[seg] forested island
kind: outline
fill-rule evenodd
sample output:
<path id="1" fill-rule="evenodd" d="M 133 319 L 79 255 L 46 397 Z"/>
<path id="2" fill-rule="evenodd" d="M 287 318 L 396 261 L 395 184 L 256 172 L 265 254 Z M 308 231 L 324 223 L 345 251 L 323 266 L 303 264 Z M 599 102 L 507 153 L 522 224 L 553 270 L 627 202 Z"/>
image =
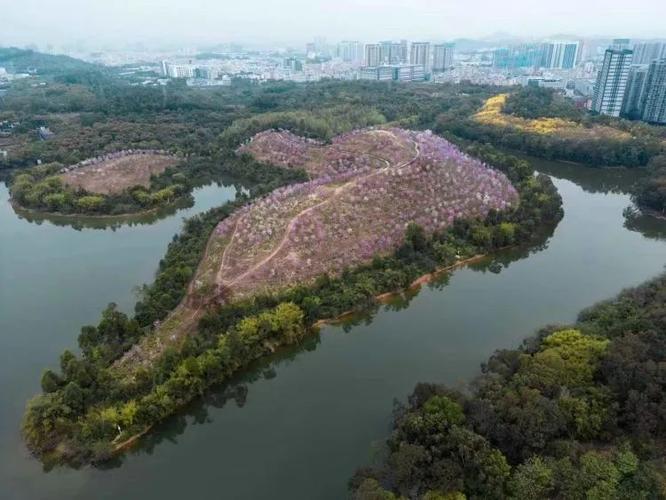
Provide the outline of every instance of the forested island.
<path id="1" fill-rule="evenodd" d="M 464 393 L 438 384 L 419 383 L 406 404 L 396 407 L 385 458 L 379 465 L 359 470 L 349 484 L 355 499 L 422 498 L 426 499 L 491 498 L 541 499 L 546 498 L 662 498 L 666 493 L 663 439 L 666 426 L 666 386 L 662 370 L 666 359 L 664 332 L 666 328 L 666 274 L 581 312 L 575 325 L 545 327 L 516 350 L 498 350 L 483 366 L 483 372 Z"/>
<path id="2" fill-rule="evenodd" d="M 65 167 L 57 162 L 21 169 L 15 172 L 10 182 L 12 201 L 18 209 L 29 210 L 39 213 L 65 215 L 104 216 L 115 216 L 137 214 L 154 211 L 182 202 L 192 202 L 192 189 L 224 179 L 245 180 L 253 176 L 253 171 L 258 168 L 250 158 L 241 159 L 234 155 L 219 154 L 214 157 L 184 157 L 161 152 L 138 150 L 130 150 L 107 154 L 97 159 L 86 160 L 76 165 Z"/>
<path id="3" fill-rule="evenodd" d="M 134 439 L 196 397 L 212 384 L 224 381 L 241 368 L 281 346 L 299 342 L 318 321 L 372 305 L 378 295 L 410 286 L 421 276 L 473 256 L 511 245 L 529 244 L 541 226 L 556 224 L 561 216 L 561 201 L 548 176 L 535 176 L 528 163 L 485 147 L 470 146 L 467 151 L 490 162 L 501 172 L 488 177 L 489 187 L 496 191 L 505 176 L 508 199 L 493 207 L 493 196 L 477 189 L 451 206 L 461 211 L 460 201 L 475 200 L 477 208 L 491 202 L 486 210 L 454 213 L 439 226 L 416 215 L 403 234 L 396 233 L 396 242 L 361 254 L 360 264 L 351 261 L 342 273 L 317 271 L 317 261 L 313 261 L 316 279 L 308 278 L 296 286 L 288 280 L 275 289 L 261 287 L 246 294 L 228 294 L 229 278 L 223 277 L 219 288 L 205 286 L 206 263 L 217 234 L 224 237 L 229 218 L 237 217 L 243 201 L 233 202 L 188 222 L 183 233 L 171 244 L 153 285 L 145 287 L 132 319 L 110 304 L 98 325 L 84 327 L 79 338 L 81 358 L 68 351 L 62 355 L 59 372 L 46 371 L 42 379 L 43 394 L 29 403 L 24 420 L 24 434 L 31 449 L 46 461 L 74 464 L 104 460 L 123 450 Z M 397 131 L 376 130 L 368 136 L 394 136 L 381 146 L 383 152 L 394 139 L 396 163 L 374 166 L 376 173 L 421 176 L 443 168 L 468 159 L 442 139 L 413 135 L 423 143 L 403 159 L 399 159 L 410 149 L 400 145 Z M 260 165 L 272 187 L 280 183 L 292 182 L 309 169 L 307 161 L 302 168 L 279 168 Z M 352 194 L 357 167 L 353 166 L 339 178 L 328 176 L 337 196 L 347 183 Z M 222 247 L 219 251 L 221 271 L 234 259 Z M 440 167 L 430 140 L 447 155 Z M 283 193 L 302 192 L 304 184 L 297 184 Z M 375 206 L 367 200 L 352 199 L 358 205 Z M 362 133 L 351 140 L 367 140 L 368 133 Z M 259 203 L 270 207 L 270 197 L 259 199 Z M 319 183 L 325 191 L 330 189 L 317 178 L 309 182 Z M 372 176 L 371 165 L 359 170 Z M 248 155 L 240 151 L 239 161 L 247 161 Z M 510 202 L 514 192 L 518 203 Z M 240 273 L 248 279 L 248 269 Z M 413 141 L 407 133 L 404 140 Z"/>

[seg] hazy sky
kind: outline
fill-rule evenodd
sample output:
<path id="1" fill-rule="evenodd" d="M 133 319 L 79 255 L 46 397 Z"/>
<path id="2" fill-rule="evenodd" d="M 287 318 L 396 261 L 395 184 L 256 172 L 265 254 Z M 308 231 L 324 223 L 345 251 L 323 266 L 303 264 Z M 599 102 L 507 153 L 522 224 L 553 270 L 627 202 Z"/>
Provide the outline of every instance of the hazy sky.
<path id="1" fill-rule="evenodd" d="M 432 39 L 450 39 L 460 37 L 480 37 L 502 32 L 525 36 L 546 36 L 559 33 L 637 37 L 666 37 L 666 0 L 328 0 L 0 0 L 0 45 L 54 44 L 82 41 L 98 44 L 133 42 L 181 42 L 202 43 L 231 41 L 269 43 L 301 43 L 315 36 L 324 36 L 331 41 L 348 38 L 369 41 L 387 38 Z"/>

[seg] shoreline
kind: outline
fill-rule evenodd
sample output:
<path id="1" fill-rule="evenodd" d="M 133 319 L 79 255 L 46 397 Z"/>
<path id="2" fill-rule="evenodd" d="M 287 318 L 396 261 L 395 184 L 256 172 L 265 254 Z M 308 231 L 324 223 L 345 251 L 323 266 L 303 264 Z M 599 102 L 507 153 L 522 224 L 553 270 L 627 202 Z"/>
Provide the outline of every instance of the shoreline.
<path id="1" fill-rule="evenodd" d="M 124 213 L 120 214 L 90 214 L 74 213 L 68 214 L 56 212 L 48 212 L 22 206 L 11 197 L 8 200 L 14 211 L 19 215 L 39 217 L 45 219 L 81 219 L 106 220 L 111 220 L 120 219 L 117 221 L 121 223 L 121 219 L 139 218 L 144 216 L 157 214 L 160 210 L 167 210 L 180 207 L 176 206 L 186 200 L 191 193 L 188 193 L 187 195 L 180 197 L 166 205 L 135 212 Z"/>
<path id="2" fill-rule="evenodd" d="M 460 260 L 449 266 L 439 268 L 430 273 L 423 274 L 403 289 L 383 293 L 375 296 L 374 298 L 378 303 L 383 304 L 407 291 L 416 291 L 426 284 L 431 282 L 435 279 L 443 274 L 472 263 L 474 263 L 489 257 L 489 254 L 478 254 L 471 257 Z M 117 456 L 131 448 L 139 442 L 141 438 L 153 429 L 155 425 L 155 423 L 148 426 L 141 431 L 114 445 L 112 451 L 112 456 Z M 358 310 L 349 310 L 333 318 L 327 318 L 319 320 L 308 327 L 313 330 L 317 330 L 324 326 L 338 324 L 346 318 L 359 312 Z"/>
<path id="3" fill-rule="evenodd" d="M 477 262 L 488 257 L 490 254 L 478 254 L 471 257 L 460 260 L 449 266 L 439 268 L 432 272 L 424 274 L 416 279 L 405 288 L 376 295 L 374 299 L 378 304 L 387 304 L 391 299 L 396 298 L 407 291 L 416 291 L 420 289 L 422 285 L 429 283 L 443 274 L 466 265 Z M 323 326 L 340 324 L 348 317 L 363 311 L 357 310 L 348 310 L 335 317 L 317 320 L 311 327 L 314 328 L 320 328 Z"/>
<path id="4" fill-rule="evenodd" d="M 638 207 L 641 213 L 644 215 L 650 216 L 660 220 L 666 220 L 666 213 L 660 212 L 650 209 L 646 209 Z"/>
<path id="5" fill-rule="evenodd" d="M 135 444 L 155 426 L 152 423 L 140 432 L 133 435 L 121 442 L 116 444 L 115 445 L 112 450 L 112 455 L 116 456 L 130 448 Z"/>

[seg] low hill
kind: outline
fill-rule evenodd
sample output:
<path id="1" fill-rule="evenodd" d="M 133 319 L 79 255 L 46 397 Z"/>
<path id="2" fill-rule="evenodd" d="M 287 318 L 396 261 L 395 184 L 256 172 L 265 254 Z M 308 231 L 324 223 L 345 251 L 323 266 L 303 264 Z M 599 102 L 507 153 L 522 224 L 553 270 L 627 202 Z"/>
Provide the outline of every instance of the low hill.
<path id="1" fill-rule="evenodd" d="M 204 256 L 188 292 L 188 297 L 156 333 L 158 340 L 149 336 L 119 362 L 129 369 L 145 364 L 186 334 L 201 309 L 208 305 L 233 301 L 282 290 L 291 286 L 310 282 L 322 274 L 339 275 L 345 269 L 371 261 L 374 256 L 392 253 L 404 242 L 406 228 L 412 223 L 418 224 L 429 234 L 450 227 L 456 219 L 484 219 L 491 210 L 501 211 L 517 204 L 518 194 L 505 175 L 464 154 L 449 142 L 429 132 L 416 132 L 394 128 L 361 130 L 338 136 L 330 146 L 305 140 L 287 132 L 270 132 L 262 134 L 240 150 L 269 161 L 273 150 L 276 163 L 308 171 L 312 181 L 276 190 L 270 195 L 244 207 L 219 223 L 209 240 Z"/>
<path id="2" fill-rule="evenodd" d="M 66 185 L 93 193 L 106 195 L 120 193 L 132 187 L 139 186 L 150 188 L 152 177 L 161 174 L 169 167 L 175 166 L 180 161 L 177 157 L 162 151 L 150 151 L 130 150 L 104 155 L 67 168 L 58 176 Z"/>
<path id="3" fill-rule="evenodd" d="M 481 107 L 470 117 L 442 120 L 439 129 L 470 140 L 490 143 L 496 146 L 520 151 L 537 157 L 583 163 L 598 167 L 613 166 L 633 167 L 646 165 L 654 157 L 660 154 L 666 146 L 666 139 L 661 129 L 644 123 L 585 113 L 575 109 L 564 99 L 551 93 L 540 93 L 522 90 L 511 94 L 503 93 L 487 98 Z"/>
<path id="4" fill-rule="evenodd" d="M 30 50 L 26 50 L 13 47 L 7 48 L 0 48 L 0 66 L 6 68 L 9 72 L 16 73 L 24 73 L 35 70 L 39 74 L 45 76 L 54 76 L 66 74 L 74 72 L 91 71 L 99 71 L 102 67 L 77 59 L 63 55 L 56 55 L 46 54 Z"/>

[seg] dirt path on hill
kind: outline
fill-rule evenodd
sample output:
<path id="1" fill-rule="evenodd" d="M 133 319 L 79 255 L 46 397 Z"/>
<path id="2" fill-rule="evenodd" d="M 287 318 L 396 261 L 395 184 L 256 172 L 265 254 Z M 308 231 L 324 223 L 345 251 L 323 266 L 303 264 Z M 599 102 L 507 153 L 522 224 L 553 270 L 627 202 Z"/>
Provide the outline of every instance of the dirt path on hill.
<path id="1" fill-rule="evenodd" d="M 237 217 L 237 218 L 234 224 L 234 228 L 229 242 L 225 248 L 223 252 L 222 257 L 220 263 L 220 268 L 216 274 L 215 284 L 221 282 L 221 271 L 224 267 L 226 263 L 229 248 L 232 246 L 237 233 L 238 225 L 240 221 L 241 217 Z M 208 243 L 207 246 L 208 249 Z"/>
<path id="2" fill-rule="evenodd" d="M 136 361 L 141 365 L 158 357 L 167 347 L 172 345 L 189 333 L 194 333 L 197 323 L 208 303 L 202 302 L 195 308 L 188 305 L 188 298 L 193 291 L 193 287 L 200 268 L 208 255 L 210 244 L 215 236 L 214 229 L 207 243 L 202 257 L 192 280 L 188 286 L 186 295 L 181 301 L 167 316 L 155 330 L 153 336 L 162 337 L 157 351 L 147 346 L 141 350 L 141 343 L 136 344 L 138 351 L 133 348 L 126 353 L 112 365 L 116 368 L 121 369 L 127 364 L 136 365 Z M 239 276 L 226 283 L 221 279 L 221 274 L 227 259 L 227 253 L 235 238 L 240 218 L 237 218 L 229 244 L 225 247 L 215 282 L 219 286 L 230 286 L 254 272 L 275 257 L 287 242 L 289 235 L 299 218 L 313 210 L 330 202 L 336 198 L 352 183 L 350 182 L 336 188 L 329 198 L 298 213 L 290 221 L 283 237 L 276 248 L 266 257 Z M 412 140 L 414 148 L 414 158 L 392 167 L 389 160 L 380 158 L 388 165 L 363 177 L 364 179 L 381 173 L 391 168 L 399 169 L 411 165 L 420 157 L 420 148 L 417 141 Z M 172 320 L 180 323 L 168 337 L 164 339 L 164 333 L 160 331 L 162 325 Z M 389 134 L 396 140 L 398 139 L 392 132 L 378 129 L 375 133 Z M 184 315 L 179 318 L 173 319 L 180 314 Z M 134 360 L 137 355 L 140 360 Z"/>
<path id="3" fill-rule="evenodd" d="M 251 268 L 235 278 L 231 281 L 226 283 L 222 280 L 216 282 L 223 286 L 231 286 L 263 266 L 282 250 L 288 241 L 290 234 L 298 220 L 305 215 L 313 210 L 330 202 L 333 198 L 337 197 L 347 184 L 337 187 L 331 195 L 326 199 L 308 208 L 301 211 L 292 218 L 286 228 L 284 235 L 274 250 L 267 256 Z M 221 267 L 218 276 L 221 274 L 223 268 Z"/>
<path id="4" fill-rule="evenodd" d="M 325 200 L 305 209 L 294 216 L 290 221 L 286 228 L 284 235 L 274 250 L 267 256 L 250 268 L 230 281 L 225 282 L 222 278 L 222 273 L 224 269 L 224 258 L 233 242 L 233 238 L 227 246 L 223 254 L 223 259 L 216 277 L 216 285 L 223 287 L 230 287 L 260 269 L 278 254 L 288 242 L 291 232 L 298 221 L 304 216 L 314 210 L 324 205 L 328 204 L 335 199 L 349 186 L 354 182 L 349 182 L 341 186 L 337 187 L 331 195 Z M 392 167 L 389 160 L 381 158 L 382 161 L 386 162 L 387 166 L 377 170 L 360 179 L 366 179 L 379 174 L 390 168 L 400 169 L 410 165 L 420 157 L 420 148 L 417 141 L 412 140 L 415 153 L 413 158 L 394 167 Z M 390 135 L 393 139 L 398 140 L 392 132 L 383 130 L 379 130 L 375 133 L 382 133 Z"/>

